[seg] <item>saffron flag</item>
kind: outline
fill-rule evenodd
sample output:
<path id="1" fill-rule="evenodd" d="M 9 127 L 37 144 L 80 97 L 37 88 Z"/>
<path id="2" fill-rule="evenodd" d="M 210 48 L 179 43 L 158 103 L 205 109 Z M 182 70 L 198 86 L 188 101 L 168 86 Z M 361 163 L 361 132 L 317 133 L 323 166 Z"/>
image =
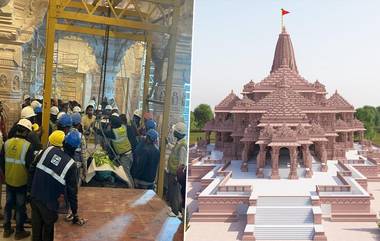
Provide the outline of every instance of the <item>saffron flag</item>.
<path id="1" fill-rule="evenodd" d="M 290 13 L 289 11 L 282 9 L 281 8 L 282 16 L 287 14 Z"/>

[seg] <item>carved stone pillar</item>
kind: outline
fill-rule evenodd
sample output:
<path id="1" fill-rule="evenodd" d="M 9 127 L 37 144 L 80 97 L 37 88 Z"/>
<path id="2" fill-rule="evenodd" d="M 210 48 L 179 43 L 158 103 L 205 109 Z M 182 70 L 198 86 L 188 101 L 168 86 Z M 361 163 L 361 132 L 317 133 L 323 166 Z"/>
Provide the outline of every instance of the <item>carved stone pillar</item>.
<path id="1" fill-rule="evenodd" d="M 37 26 L 42 20 L 45 15 L 48 1 L 44 0 L 36 0 L 32 1 L 28 0 L 4 0 L 1 4 L 0 16 L 1 20 L 0 33 L 0 99 L 8 116 L 7 125 L 9 128 L 19 117 L 23 94 L 29 94 L 24 92 L 29 90 L 29 88 L 23 80 L 22 45 L 30 41 Z"/>
<path id="2" fill-rule="evenodd" d="M 323 172 L 327 172 L 328 169 L 327 164 L 327 157 L 326 146 L 325 142 L 321 142 L 321 158 L 322 166 L 321 171 Z"/>
<path id="3" fill-rule="evenodd" d="M 364 139 L 364 131 L 360 131 L 359 134 L 359 140 L 361 144 L 362 144 L 362 143 Z"/>
<path id="4" fill-rule="evenodd" d="M 303 145 L 302 144 L 302 149 L 303 157 L 306 169 L 306 172 L 305 177 L 307 178 L 311 178 L 313 174 L 312 167 L 312 160 L 310 154 L 309 145 L 307 144 Z"/>
<path id="5" fill-rule="evenodd" d="M 289 148 L 290 154 L 291 163 L 290 168 L 290 172 L 288 178 L 291 179 L 298 179 L 297 168 L 298 165 L 297 160 L 297 147 L 292 146 L 292 147 Z"/>
<path id="6" fill-rule="evenodd" d="M 210 144 L 210 141 L 211 137 L 210 139 L 211 133 L 212 132 L 207 131 L 205 135 L 206 140 L 207 144 Z"/>
<path id="7" fill-rule="evenodd" d="M 260 148 L 259 153 L 257 157 L 257 163 L 256 176 L 259 178 L 263 178 L 264 176 L 263 169 L 265 165 L 266 153 L 266 145 L 264 144 L 260 144 Z"/>
<path id="8" fill-rule="evenodd" d="M 279 150 L 280 148 L 276 146 L 273 146 L 272 149 L 272 168 L 271 179 L 280 179 L 279 172 Z"/>
<path id="9" fill-rule="evenodd" d="M 248 170 L 248 162 L 247 164 L 248 160 L 249 146 L 250 143 L 248 142 L 244 142 L 244 148 L 242 154 L 242 159 L 243 161 L 241 167 L 241 171 L 243 172 L 247 172 Z"/>

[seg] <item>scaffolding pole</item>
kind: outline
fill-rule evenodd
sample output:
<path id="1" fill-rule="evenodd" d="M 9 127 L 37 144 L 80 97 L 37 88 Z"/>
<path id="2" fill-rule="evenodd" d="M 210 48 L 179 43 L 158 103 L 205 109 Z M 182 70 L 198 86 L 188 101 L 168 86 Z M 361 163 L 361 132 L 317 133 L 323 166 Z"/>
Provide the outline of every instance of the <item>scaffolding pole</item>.
<path id="1" fill-rule="evenodd" d="M 144 76 L 143 95 L 143 101 L 142 112 L 143 114 L 147 112 L 149 112 L 149 104 L 148 99 L 149 91 L 150 71 L 151 66 L 152 48 L 152 38 L 150 33 L 149 33 L 147 34 L 146 35 L 146 46 L 145 57 Z M 143 117 L 142 120 L 140 121 L 143 121 Z"/>
<path id="2" fill-rule="evenodd" d="M 173 82 L 174 70 L 176 50 L 177 40 L 177 26 L 179 15 L 180 10 L 179 5 L 176 5 L 174 9 L 172 21 L 169 51 L 168 67 L 167 78 L 165 84 L 165 98 L 164 105 L 163 118 L 161 130 L 160 143 L 160 158 L 158 178 L 158 188 L 157 192 L 160 197 L 163 198 L 164 192 L 163 188 L 164 186 L 164 180 L 166 161 L 166 139 L 168 135 L 169 129 L 169 120 L 171 109 L 172 84 Z"/>
<path id="3" fill-rule="evenodd" d="M 45 59 L 44 85 L 43 92 L 43 104 L 42 127 L 43 132 L 42 135 L 42 144 L 46 146 L 48 142 L 49 130 L 50 115 L 51 97 L 52 87 L 53 65 L 54 54 L 55 32 L 55 26 L 57 22 L 56 13 L 56 0 L 50 0 L 49 3 L 47 16 L 46 33 Z"/>

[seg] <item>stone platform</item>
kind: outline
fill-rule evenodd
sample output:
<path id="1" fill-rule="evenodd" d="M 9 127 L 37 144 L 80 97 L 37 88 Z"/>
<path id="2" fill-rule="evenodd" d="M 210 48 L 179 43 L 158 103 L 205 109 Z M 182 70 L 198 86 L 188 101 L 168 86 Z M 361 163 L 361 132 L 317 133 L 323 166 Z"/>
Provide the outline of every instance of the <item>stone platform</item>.
<path id="1" fill-rule="evenodd" d="M 180 221 L 179 219 L 168 216 L 168 209 L 166 205 L 153 191 L 129 189 L 109 188 L 97 188 L 85 187 L 80 189 L 79 194 L 79 212 L 80 216 L 88 219 L 88 223 L 81 227 L 66 223 L 61 216 L 55 227 L 55 241 L 62 241 L 66 240 L 75 241 L 128 241 L 132 240 L 147 241 L 169 241 L 174 240 L 175 234 L 180 227 Z"/>

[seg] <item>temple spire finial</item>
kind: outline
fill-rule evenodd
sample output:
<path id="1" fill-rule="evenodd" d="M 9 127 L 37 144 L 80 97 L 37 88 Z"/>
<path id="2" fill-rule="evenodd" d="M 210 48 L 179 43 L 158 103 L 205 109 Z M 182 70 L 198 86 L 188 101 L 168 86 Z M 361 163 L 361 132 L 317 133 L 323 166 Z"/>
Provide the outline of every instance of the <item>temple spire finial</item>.
<path id="1" fill-rule="evenodd" d="M 272 73 L 281 67 L 287 67 L 294 71 L 298 74 L 298 71 L 296 63 L 295 56 L 290 36 L 286 31 L 284 27 L 282 32 L 279 35 L 278 40 L 276 46 L 273 62 L 272 67 L 270 72 Z"/>

